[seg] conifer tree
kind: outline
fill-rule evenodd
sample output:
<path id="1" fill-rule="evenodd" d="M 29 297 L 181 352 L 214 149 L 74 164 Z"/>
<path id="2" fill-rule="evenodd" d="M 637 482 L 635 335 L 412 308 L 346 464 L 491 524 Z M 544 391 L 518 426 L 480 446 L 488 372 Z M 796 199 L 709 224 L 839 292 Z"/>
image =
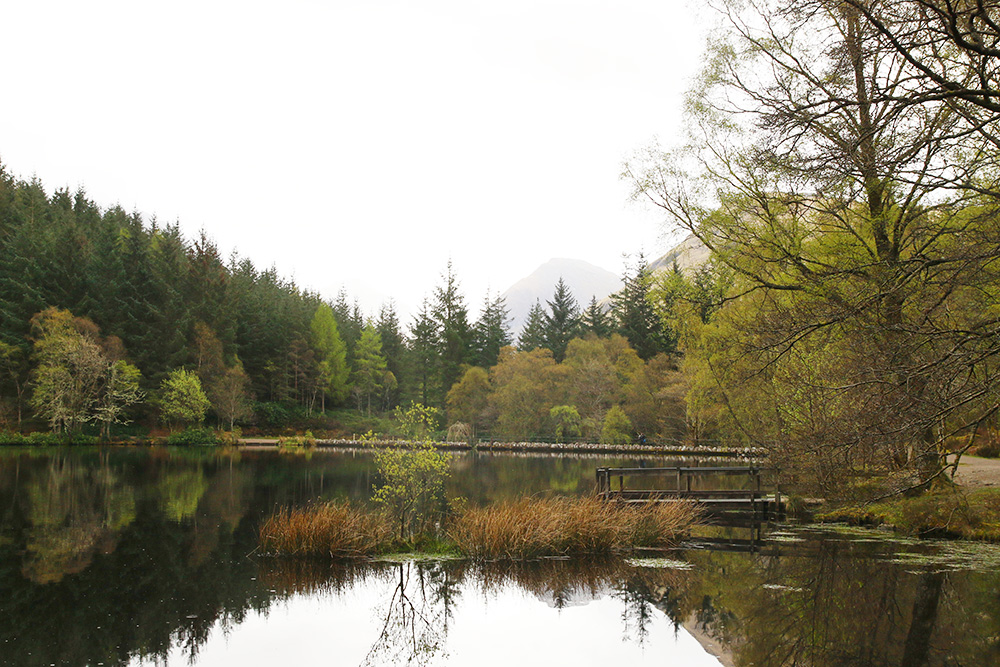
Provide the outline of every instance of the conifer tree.
<path id="1" fill-rule="evenodd" d="M 374 326 L 369 323 L 362 331 L 361 336 L 354 352 L 353 391 L 356 397 L 359 410 L 363 409 L 370 416 L 373 400 L 377 402 L 388 385 L 395 385 L 396 381 L 394 376 L 388 371 L 386 360 L 382 353 L 382 341 Z"/>
<path id="2" fill-rule="evenodd" d="M 622 290 L 613 295 L 614 311 L 618 324 L 618 332 L 627 339 L 629 343 L 642 359 L 647 360 L 662 352 L 670 353 L 676 350 L 676 335 L 668 329 L 653 307 L 649 295 L 651 281 L 649 269 L 644 256 L 640 254 L 634 268 L 626 267 L 623 279 L 624 286 Z"/>
<path id="3" fill-rule="evenodd" d="M 310 327 L 310 340 L 311 346 L 316 355 L 316 363 L 319 373 L 319 383 L 321 403 L 321 409 L 325 412 L 325 399 L 328 395 L 335 404 L 343 402 L 349 394 L 349 368 L 347 362 L 347 349 L 339 333 L 333 310 L 326 303 L 321 303 L 314 314 Z"/>
<path id="4" fill-rule="evenodd" d="M 432 315 L 437 328 L 438 353 L 440 360 L 440 390 L 446 392 L 461 376 L 464 364 L 469 363 L 472 338 L 472 332 L 468 322 L 468 313 L 458 280 L 454 273 L 452 264 L 449 259 L 446 271 L 442 276 L 442 284 L 435 288 Z M 440 398 L 435 404 L 440 404 Z"/>
<path id="5" fill-rule="evenodd" d="M 549 310 L 544 319 L 544 346 L 552 352 L 557 363 L 562 362 L 569 341 L 580 334 L 580 321 L 579 306 L 561 276 L 556 285 L 552 300 L 547 302 Z"/>
<path id="6" fill-rule="evenodd" d="M 473 329 L 473 363 L 483 368 L 489 368 L 496 365 L 500 351 L 503 347 L 511 345 L 512 339 L 509 328 L 509 311 L 504 297 L 500 294 L 493 300 L 487 292 L 481 314 Z"/>
<path id="7" fill-rule="evenodd" d="M 437 397 L 437 382 L 439 357 L 437 353 L 439 345 L 438 332 L 432 313 L 429 301 L 425 298 L 419 311 L 410 326 L 409 352 L 410 366 L 409 375 L 412 379 L 413 385 L 412 389 L 422 405 L 430 405 L 433 398 Z"/>
<path id="8" fill-rule="evenodd" d="M 581 316 L 581 327 L 584 332 L 591 333 L 600 338 L 608 338 L 613 332 L 614 328 L 613 323 L 605 310 L 598 302 L 596 296 L 592 296 L 591 302 Z"/>
<path id="9" fill-rule="evenodd" d="M 536 300 L 529 313 L 518 340 L 518 350 L 526 352 L 541 348 L 545 346 L 545 313 L 539 301 Z"/>
<path id="10" fill-rule="evenodd" d="M 386 410 L 399 404 L 401 388 L 406 383 L 405 364 L 406 342 L 401 329 L 394 302 L 390 301 L 382 306 L 375 327 L 382 342 L 382 353 L 385 358 L 387 369 L 396 380 L 396 386 L 390 391 L 385 391 L 385 402 L 381 407 Z"/>

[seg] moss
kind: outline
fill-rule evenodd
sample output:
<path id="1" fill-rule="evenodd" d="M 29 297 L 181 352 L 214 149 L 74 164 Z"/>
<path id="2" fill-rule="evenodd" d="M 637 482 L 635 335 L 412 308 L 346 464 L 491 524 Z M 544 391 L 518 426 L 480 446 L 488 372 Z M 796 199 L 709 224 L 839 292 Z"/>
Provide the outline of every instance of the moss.
<path id="1" fill-rule="evenodd" d="M 844 506 L 817 514 L 816 519 L 822 522 L 841 522 L 853 525 L 886 525 L 903 534 L 922 537 L 934 537 L 957 538 L 995 542 L 1000 542 L 1000 489 L 979 489 L 971 491 L 950 489 L 942 491 L 865 505 Z"/>

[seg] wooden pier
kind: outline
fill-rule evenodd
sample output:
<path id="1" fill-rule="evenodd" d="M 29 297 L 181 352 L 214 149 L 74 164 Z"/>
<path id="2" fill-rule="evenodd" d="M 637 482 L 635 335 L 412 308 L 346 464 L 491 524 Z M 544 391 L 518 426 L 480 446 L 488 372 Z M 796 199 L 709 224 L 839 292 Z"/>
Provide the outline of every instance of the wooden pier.
<path id="1" fill-rule="evenodd" d="M 603 499 L 632 503 L 694 501 L 710 514 L 735 514 L 766 520 L 784 515 L 784 505 L 778 488 L 770 490 L 763 488 L 762 476 L 768 469 L 755 466 L 731 467 L 598 468 L 596 469 L 597 495 Z M 707 488 L 702 480 L 711 476 L 744 477 L 740 488 Z M 629 488 L 628 482 L 637 478 L 657 478 L 657 488 Z"/>

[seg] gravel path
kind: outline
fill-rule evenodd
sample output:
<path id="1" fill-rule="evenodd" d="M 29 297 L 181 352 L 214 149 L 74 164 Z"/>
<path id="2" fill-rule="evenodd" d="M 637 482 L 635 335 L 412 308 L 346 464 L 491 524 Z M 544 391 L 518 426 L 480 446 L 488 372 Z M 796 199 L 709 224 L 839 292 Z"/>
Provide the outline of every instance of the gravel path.
<path id="1" fill-rule="evenodd" d="M 957 484 L 971 488 L 988 487 L 1000 487 L 1000 459 L 990 459 L 965 455 L 961 459 L 954 479 Z"/>

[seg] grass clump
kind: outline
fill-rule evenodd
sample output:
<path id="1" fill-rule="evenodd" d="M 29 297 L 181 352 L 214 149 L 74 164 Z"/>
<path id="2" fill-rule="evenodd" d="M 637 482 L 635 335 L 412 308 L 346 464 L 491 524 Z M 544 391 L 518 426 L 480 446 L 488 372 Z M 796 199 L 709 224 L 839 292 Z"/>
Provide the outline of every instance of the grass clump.
<path id="1" fill-rule="evenodd" d="M 675 542 L 694 524 L 697 514 L 691 505 L 679 503 L 653 503 L 641 506 L 627 506 L 591 498 L 567 499 L 563 498 L 541 499 L 526 498 L 480 508 L 470 508 L 455 518 L 449 533 L 460 552 L 475 559 L 492 560 L 508 559 L 517 560 L 539 557 L 578 554 L 605 554 L 632 550 L 636 548 L 664 546 Z"/>
<path id="2" fill-rule="evenodd" d="M 390 548 L 392 531 L 389 523 L 382 513 L 369 511 L 343 502 L 330 502 L 301 508 L 284 508 L 267 518 L 259 531 L 260 545 L 265 552 L 283 555 L 347 558 L 356 558 L 370 556 Z"/>

